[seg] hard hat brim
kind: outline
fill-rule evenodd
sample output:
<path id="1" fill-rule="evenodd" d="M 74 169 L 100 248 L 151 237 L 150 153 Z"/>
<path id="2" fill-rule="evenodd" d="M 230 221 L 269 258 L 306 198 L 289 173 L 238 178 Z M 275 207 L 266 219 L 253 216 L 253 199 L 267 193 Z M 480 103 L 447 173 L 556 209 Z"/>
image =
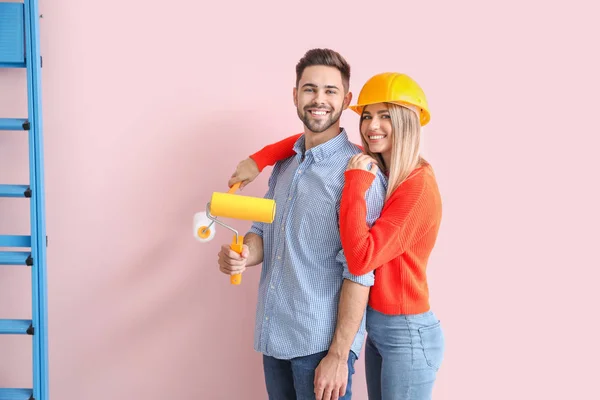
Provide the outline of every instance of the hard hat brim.
<path id="1" fill-rule="evenodd" d="M 352 105 L 347 108 L 349 108 L 360 116 L 362 116 L 363 108 L 369 105 L 383 103 L 390 103 L 402 106 L 409 108 L 416 108 L 420 110 L 420 122 L 421 126 L 425 126 L 430 120 L 430 115 L 427 109 L 416 106 L 413 104 L 405 103 L 398 101 L 380 101 L 376 102 L 372 102 L 360 104 Z"/>

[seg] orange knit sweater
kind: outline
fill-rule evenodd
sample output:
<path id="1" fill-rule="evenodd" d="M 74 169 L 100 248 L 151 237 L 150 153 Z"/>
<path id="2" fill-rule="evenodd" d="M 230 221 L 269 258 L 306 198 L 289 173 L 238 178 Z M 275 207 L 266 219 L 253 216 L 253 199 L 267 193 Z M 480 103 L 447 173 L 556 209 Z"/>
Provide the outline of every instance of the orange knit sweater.
<path id="1" fill-rule="evenodd" d="M 374 175 L 365 170 L 351 170 L 345 172 L 345 182 L 340 207 L 340 231 L 342 244 L 350 272 L 356 276 L 375 270 L 375 283 L 370 292 L 369 306 L 385 314 L 415 314 L 429 311 L 429 294 L 426 275 L 426 268 L 430 254 L 435 244 L 441 220 L 442 208 L 440 195 L 433 171 L 430 165 L 426 164 L 415 169 L 407 179 L 397 188 L 384 205 L 380 217 L 370 229 L 366 222 L 366 211 L 365 194 L 374 179 Z M 261 171 L 265 167 L 295 154 L 291 147 L 300 135 L 295 135 L 268 146 L 250 156 L 257 164 Z"/>

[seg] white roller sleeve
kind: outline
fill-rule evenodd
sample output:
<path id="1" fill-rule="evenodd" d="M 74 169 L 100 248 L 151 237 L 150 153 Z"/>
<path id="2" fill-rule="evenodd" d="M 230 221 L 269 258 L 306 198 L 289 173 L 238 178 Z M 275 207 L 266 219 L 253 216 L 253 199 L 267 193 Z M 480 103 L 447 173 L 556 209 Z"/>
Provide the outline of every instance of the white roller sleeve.
<path id="1" fill-rule="evenodd" d="M 199 212 L 194 215 L 193 224 L 193 235 L 195 239 L 201 242 L 207 242 L 212 240 L 215 236 L 216 228 L 216 224 L 213 224 L 210 228 L 210 235 L 206 238 L 202 238 L 198 236 L 198 229 L 204 226 L 208 226 L 212 221 L 207 217 L 205 212 Z"/>

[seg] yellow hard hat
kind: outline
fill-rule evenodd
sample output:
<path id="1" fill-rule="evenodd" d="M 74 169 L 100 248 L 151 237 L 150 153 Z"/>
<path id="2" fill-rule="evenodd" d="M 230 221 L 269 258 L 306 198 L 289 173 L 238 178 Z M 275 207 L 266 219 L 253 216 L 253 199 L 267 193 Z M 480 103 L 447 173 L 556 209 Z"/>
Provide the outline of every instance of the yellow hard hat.
<path id="1" fill-rule="evenodd" d="M 375 75 L 368 80 L 362 88 L 359 95 L 357 104 L 349 107 L 351 109 L 360 115 L 362 115 L 363 108 L 367 105 L 386 102 L 396 104 L 407 107 L 414 110 L 419 114 L 421 126 L 425 126 L 430 121 L 430 112 L 425 94 L 419 85 L 411 78 L 407 74 L 387 72 Z"/>

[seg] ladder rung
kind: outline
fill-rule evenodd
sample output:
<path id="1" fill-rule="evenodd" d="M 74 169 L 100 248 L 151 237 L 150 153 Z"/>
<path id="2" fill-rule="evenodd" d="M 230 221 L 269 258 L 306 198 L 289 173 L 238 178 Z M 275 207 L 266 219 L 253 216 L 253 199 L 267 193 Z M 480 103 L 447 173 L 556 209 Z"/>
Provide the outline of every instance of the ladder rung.
<path id="1" fill-rule="evenodd" d="M 31 191 L 28 185 L 12 185 L 0 184 L 0 197 L 31 197 Z"/>
<path id="2" fill-rule="evenodd" d="M 29 130 L 29 123 L 27 119 L 18 119 L 4 118 L 0 118 L 0 130 L 15 131 L 25 130 Z"/>
<path id="3" fill-rule="evenodd" d="M 29 329 L 32 323 L 31 320 L 13 319 L 0 319 L 0 334 L 29 334 Z"/>
<path id="4" fill-rule="evenodd" d="M 31 256 L 31 252 L 20 252 L 0 251 L 0 265 L 30 265 Z"/>
<path id="5" fill-rule="evenodd" d="M 23 235 L 0 235 L 0 247 L 31 247 L 31 237 Z"/>
<path id="6" fill-rule="evenodd" d="M 18 389 L 4 388 L 0 388 L 0 400 L 29 400 L 33 399 L 33 391 L 30 389 Z"/>
<path id="7" fill-rule="evenodd" d="M 25 67 L 25 25 L 24 2 L 14 3 L 0 2 L 0 67 Z"/>

